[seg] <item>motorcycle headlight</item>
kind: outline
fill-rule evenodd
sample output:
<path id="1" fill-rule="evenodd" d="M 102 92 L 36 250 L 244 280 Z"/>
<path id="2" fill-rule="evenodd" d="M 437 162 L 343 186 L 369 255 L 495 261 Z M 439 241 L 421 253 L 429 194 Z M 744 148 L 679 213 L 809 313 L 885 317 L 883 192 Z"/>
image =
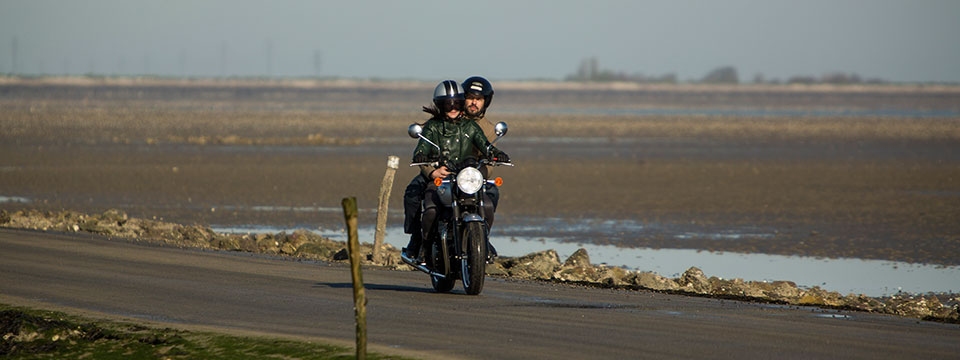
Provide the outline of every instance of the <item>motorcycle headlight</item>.
<path id="1" fill-rule="evenodd" d="M 474 194 L 483 186 L 484 179 L 480 171 L 475 168 L 467 167 L 460 171 L 457 177 L 457 184 L 459 189 L 463 192 L 469 194 Z"/>

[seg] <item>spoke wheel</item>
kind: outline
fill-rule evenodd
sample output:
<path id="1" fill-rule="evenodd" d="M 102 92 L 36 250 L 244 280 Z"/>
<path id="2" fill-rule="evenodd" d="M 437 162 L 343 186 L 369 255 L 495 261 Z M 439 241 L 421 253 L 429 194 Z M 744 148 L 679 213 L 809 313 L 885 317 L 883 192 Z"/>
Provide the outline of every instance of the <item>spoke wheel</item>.
<path id="1" fill-rule="evenodd" d="M 478 295 L 482 290 L 484 282 L 487 250 L 486 245 L 485 234 L 483 226 L 480 222 L 471 222 L 466 225 L 462 239 L 465 245 L 465 258 L 461 260 L 462 266 L 462 279 L 466 293 L 470 295 Z"/>

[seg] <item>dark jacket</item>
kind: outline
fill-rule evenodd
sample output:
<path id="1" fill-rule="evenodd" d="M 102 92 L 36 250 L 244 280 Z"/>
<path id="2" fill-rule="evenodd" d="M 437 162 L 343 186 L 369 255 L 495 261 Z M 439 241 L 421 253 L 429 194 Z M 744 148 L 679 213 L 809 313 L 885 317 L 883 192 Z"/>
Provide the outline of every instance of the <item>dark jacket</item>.
<path id="1" fill-rule="evenodd" d="M 462 161 L 474 155 L 475 151 L 484 156 L 488 156 L 487 148 L 490 144 L 479 125 L 475 121 L 464 118 L 453 120 L 442 120 L 438 117 L 433 117 L 424 125 L 422 135 L 441 148 L 440 152 L 432 145 L 421 139 L 414 150 L 414 157 L 422 153 L 431 158 L 439 158 L 441 161 L 440 165 L 448 166 L 458 164 Z M 421 174 L 429 180 L 429 175 L 436 168 L 429 166 L 421 166 Z M 490 151 L 495 151 L 493 146 Z"/>

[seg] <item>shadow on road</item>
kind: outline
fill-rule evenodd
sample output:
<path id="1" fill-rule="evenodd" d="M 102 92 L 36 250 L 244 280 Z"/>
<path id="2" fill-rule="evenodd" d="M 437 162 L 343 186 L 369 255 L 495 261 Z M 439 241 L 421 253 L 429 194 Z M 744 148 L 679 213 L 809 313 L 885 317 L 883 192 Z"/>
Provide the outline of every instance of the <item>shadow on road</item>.
<path id="1" fill-rule="evenodd" d="M 417 287 L 394 285 L 370 284 L 364 284 L 364 288 L 368 290 L 382 290 L 408 292 L 416 292 L 431 293 L 435 292 L 433 289 L 424 287 Z M 351 288 L 353 287 L 352 283 L 325 283 L 321 282 L 316 284 L 312 287 L 347 288 Z"/>

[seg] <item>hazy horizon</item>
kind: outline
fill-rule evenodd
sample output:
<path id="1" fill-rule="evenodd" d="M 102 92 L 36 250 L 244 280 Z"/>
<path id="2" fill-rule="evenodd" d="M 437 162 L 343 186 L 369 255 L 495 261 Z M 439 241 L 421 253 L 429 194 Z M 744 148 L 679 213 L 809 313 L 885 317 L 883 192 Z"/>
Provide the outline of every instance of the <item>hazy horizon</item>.
<path id="1" fill-rule="evenodd" d="M 831 73 L 857 74 L 864 79 L 880 79 L 897 82 L 960 82 L 960 44 L 954 38 L 960 31 L 960 1 L 808 1 L 802 2 L 737 0 L 721 2 L 679 1 L 604 1 L 589 3 L 570 1 L 401 2 L 381 1 L 334 3 L 302 1 L 178 1 L 150 2 L 103 0 L 76 2 L 0 0 L 0 73 L 34 75 L 83 74 L 185 76 L 330 77 L 435 80 L 481 74 L 493 80 L 563 79 L 576 71 L 582 60 L 595 57 L 603 70 L 656 77 L 673 73 L 680 82 L 697 80 L 720 66 L 734 66 L 741 82 L 751 82 L 756 75 L 784 81 L 793 76 L 819 77 Z"/>

